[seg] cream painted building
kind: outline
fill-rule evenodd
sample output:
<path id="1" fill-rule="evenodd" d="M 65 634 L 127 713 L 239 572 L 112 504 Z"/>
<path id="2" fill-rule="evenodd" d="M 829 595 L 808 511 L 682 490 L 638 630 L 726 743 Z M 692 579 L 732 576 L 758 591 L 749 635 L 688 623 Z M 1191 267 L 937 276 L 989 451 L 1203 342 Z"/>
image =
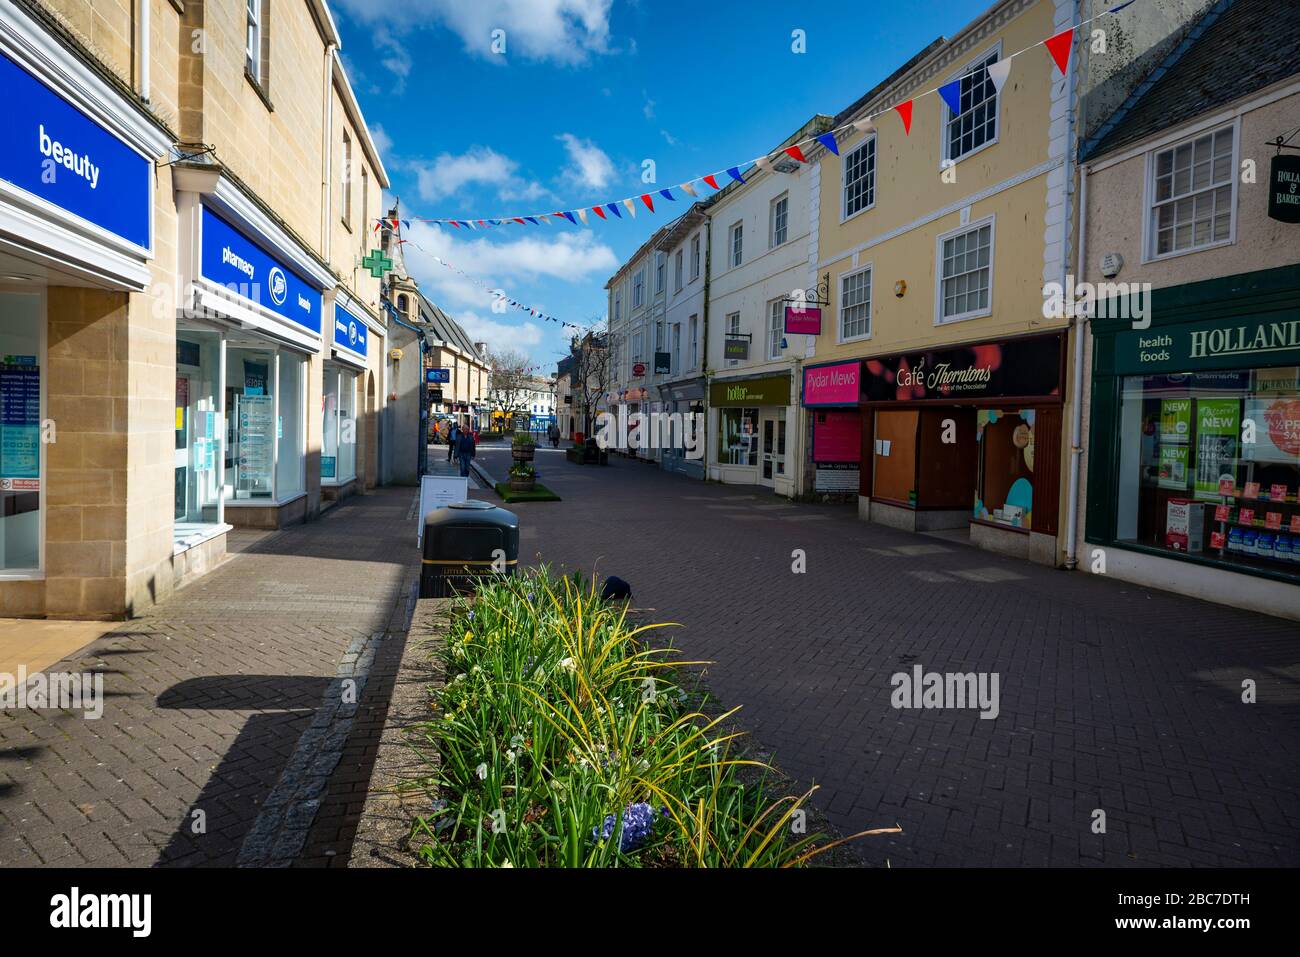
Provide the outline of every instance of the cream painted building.
<path id="1" fill-rule="evenodd" d="M 121 618 L 170 595 L 179 582 L 220 560 L 232 525 L 274 526 L 315 517 L 332 499 L 375 484 L 385 322 L 379 310 L 379 279 L 359 267 L 387 178 L 338 57 L 339 37 L 325 3 L 315 0 L 269 3 L 81 2 L 77 0 L 21 0 L 0 6 L 0 83 L 14 146 L 0 150 L 0 299 L 7 319 L 0 331 L 3 456 L 0 460 L 0 615 Z"/>
<path id="2" fill-rule="evenodd" d="M 812 221 L 810 199 L 810 167 L 784 155 L 767 169 L 753 168 L 744 183 L 731 183 L 715 196 L 707 209 L 710 243 L 707 292 L 708 422 L 706 433 L 716 438 L 707 448 L 708 478 L 728 484 L 757 485 L 789 498 L 803 485 L 797 370 L 811 336 L 785 333 L 786 309 L 806 300 L 807 251 Z M 829 128 L 830 116 L 815 116 L 777 149 L 823 133 Z"/>

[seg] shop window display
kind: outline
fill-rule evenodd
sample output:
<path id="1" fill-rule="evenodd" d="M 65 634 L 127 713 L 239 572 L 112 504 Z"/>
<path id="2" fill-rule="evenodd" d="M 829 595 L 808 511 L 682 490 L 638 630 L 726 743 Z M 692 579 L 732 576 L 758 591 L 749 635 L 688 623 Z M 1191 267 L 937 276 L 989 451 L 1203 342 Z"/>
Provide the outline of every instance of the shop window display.
<path id="1" fill-rule="evenodd" d="M 979 520 L 1027 530 L 1031 527 L 1034 484 L 1035 411 L 1031 410 L 1008 411 L 984 409 L 977 411 L 977 435 L 979 443 L 978 474 L 979 479 L 974 506 L 974 517 Z"/>
<path id="2" fill-rule="evenodd" d="M 728 465 L 756 466 L 758 457 L 758 424 L 759 412 L 758 408 L 721 408 L 720 413 L 719 454 L 720 463 Z"/>
<path id="3" fill-rule="evenodd" d="M 220 438 L 217 432 L 221 351 L 221 341 L 218 333 L 203 330 L 178 329 L 176 354 L 175 433 L 175 484 L 174 531 L 178 542 L 219 520 L 219 477 L 217 460 Z"/>
<path id="4" fill-rule="evenodd" d="M 1300 369 L 1286 368 L 1125 377 L 1122 390 L 1120 467 L 1116 540 L 1287 574 L 1300 575 Z"/>
<path id="5" fill-rule="evenodd" d="M 41 441 L 42 329 L 42 298 L 33 294 L 0 292 L 0 573 L 36 573 L 40 568 L 43 450 Z"/>

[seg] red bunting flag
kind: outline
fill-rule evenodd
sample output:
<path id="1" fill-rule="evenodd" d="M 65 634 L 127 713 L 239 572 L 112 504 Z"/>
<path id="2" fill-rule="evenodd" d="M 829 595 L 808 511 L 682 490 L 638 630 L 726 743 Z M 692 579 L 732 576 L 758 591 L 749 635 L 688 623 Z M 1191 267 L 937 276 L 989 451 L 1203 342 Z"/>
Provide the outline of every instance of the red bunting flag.
<path id="1" fill-rule="evenodd" d="M 601 219 L 605 219 L 606 215 L 603 210 L 600 206 L 592 207 L 592 211 L 596 213 Z"/>
<path id="2" fill-rule="evenodd" d="M 451 223 L 455 228 L 459 229 L 461 228 L 458 222 L 454 220 L 450 220 Z"/>
<path id="3" fill-rule="evenodd" d="M 899 114 L 902 119 L 905 130 L 905 135 L 910 135 L 910 127 L 912 119 L 912 113 L 913 101 L 909 100 L 896 106 L 895 109 Z"/>
<path id="4" fill-rule="evenodd" d="M 784 149 L 784 152 L 800 163 L 805 163 L 807 162 L 804 155 L 798 146 L 799 145 L 792 145 Z"/>
<path id="5" fill-rule="evenodd" d="M 515 217 L 513 220 L 521 225 L 526 225 L 525 220 L 519 217 Z"/>
<path id="6" fill-rule="evenodd" d="M 708 185 L 715 190 L 719 190 L 720 189 L 713 174 L 711 174 L 703 177 L 703 181 Z"/>
<path id="7" fill-rule="evenodd" d="M 1045 44 L 1054 61 L 1062 74 L 1066 74 L 1073 44 L 1074 28 L 1072 27 L 1046 40 Z"/>
<path id="8" fill-rule="evenodd" d="M 647 208 L 652 212 L 654 212 L 653 200 L 649 194 L 642 194 L 641 199 Z"/>

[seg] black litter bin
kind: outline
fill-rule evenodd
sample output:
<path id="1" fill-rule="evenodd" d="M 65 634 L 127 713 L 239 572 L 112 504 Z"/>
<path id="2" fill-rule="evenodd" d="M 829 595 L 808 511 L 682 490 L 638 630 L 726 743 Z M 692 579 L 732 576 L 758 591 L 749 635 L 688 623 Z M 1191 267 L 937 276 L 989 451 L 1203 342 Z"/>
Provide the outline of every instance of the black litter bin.
<path id="1" fill-rule="evenodd" d="M 447 597 L 460 590 L 473 590 L 477 576 L 497 573 L 513 575 L 517 565 L 519 545 L 519 521 L 514 513 L 482 500 L 469 500 L 430 511 L 424 518 L 423 559 L 420 586 L 420 598 Z"/>

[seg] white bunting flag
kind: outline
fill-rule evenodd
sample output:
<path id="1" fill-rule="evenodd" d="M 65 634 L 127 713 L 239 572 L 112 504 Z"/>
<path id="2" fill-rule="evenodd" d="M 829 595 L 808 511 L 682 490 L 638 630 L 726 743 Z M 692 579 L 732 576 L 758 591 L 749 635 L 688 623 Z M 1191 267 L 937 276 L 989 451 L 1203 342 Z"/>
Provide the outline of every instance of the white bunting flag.
<path id="1" fill-rule="evenodd" d="M 690 183 L 682 183 L 678 185 L 682 191 L 693 197 L 697 197 L 697 192 Z"/>
<path id="2" fill-rule="evenodd" d="M 577 210 L 578 215 L 581 221 L 584 226 L 588 225 L 588 221 L 587 212 L 585 208 Z"/>
<path id="3" fill-rule="evenodd" d="M 765 156 L 759 158 L 754 161 L 754 164 L 761 170 L 768 173 L 772 173 L 773 169 L 772 165 L 768 158 Z"/>
<path id="4" fill-rule="evenodd" d="M 852 126 L 856 132 L 867 133 L 875 129 L 870 117 L 865 117 L 853 122 Z"/>
<path id="5" fill-rule="evenodd" d="M 623 204 L 633 218 L 636 218 L 636 209 L 635 205 L 631 199 L 623 199 Z"/>
<path id="6" fill-rule="evenodd" d="M 1009 75 L 1012 60 L 1008 59 L 1003 59 L 987 67 L 988 75 L 994 86 L 996 91 L 1000 93 Z"/>

